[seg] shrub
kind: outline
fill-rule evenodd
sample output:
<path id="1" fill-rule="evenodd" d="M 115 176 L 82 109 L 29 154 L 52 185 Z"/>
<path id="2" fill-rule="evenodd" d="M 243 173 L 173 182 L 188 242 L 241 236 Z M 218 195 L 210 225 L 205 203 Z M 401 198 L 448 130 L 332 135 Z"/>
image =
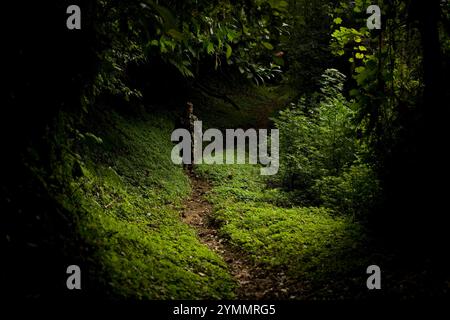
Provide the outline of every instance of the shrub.
<path id="1" fill-rule="evenodd" d="M 349 103 L 342 94 L 344 75 L 333 69 L 328 69 L 322 76 L 322 87 L 320 92 L 309 98 L 304 97 L 296 104 L 292 104 L 290 108 L 281 112 L 278 118 L 274 119 L 276 125 L 280 131 L 280 172 L 284 184 L 291 189 L 302 188 L 310 188 L 316 180 L 329 175 L 338 175 L 344 167 L 356 159 L 357 144 L 353 138 L 355 129 L 352 123 L 353 111 L 349 108 Z"/>
<path id="2" fill-rule="evenodd" d="M 380 190 L 379 183 L 373 170 L 367 164 L 355 164 L 348 168 L 340 176 L 326 176 L 316 182 L 313 188 L 318 197 L 321 201 L 323 205 L 344 214 L 350 215 L 354 218 L 361 220 L 368 216 L 370 210 L 375 207 L 379 198 Z"/>
<path id="3" fill-rule="evenodd" d="M 275 122 L 280 131 L 280 180 L 283 185 L 294 192 L 295 201 L 305 205 L 323 205 L 343 214 L 352 216 L 359 219 L 366 217 L 369 211 L 376 203 L 379 190 L 379 184 L 373 171 L 369 166 L 359 162 L 358 158 L 365 153 L 364 146 L 358 143 L 354 121 L 355 112 L 350 108 L 351 103 L 342 95 L 344 76 L 340 72 L 334 69 L 328 69 L 322 76 L 320 92 L 301 98 L 297 104 L 292 104 L 290 108 L 281 112 Z"/>

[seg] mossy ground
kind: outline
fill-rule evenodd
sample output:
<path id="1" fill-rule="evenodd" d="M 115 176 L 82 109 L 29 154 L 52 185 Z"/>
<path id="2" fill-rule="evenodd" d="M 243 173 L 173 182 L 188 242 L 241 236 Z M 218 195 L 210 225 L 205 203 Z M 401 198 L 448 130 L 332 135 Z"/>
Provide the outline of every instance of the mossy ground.
<path id="1" fill-rule="evenodd" d="M 298 287 L 286 289 L 291 291 L 294 298 L 310 298 L 331 299 L 348 298 L 364 291 L 365 283 L 364 273 L 368 263 L 364 248 L 362 227 L 347 218 L 336 216 L 328 209 L 321 207 L 293 207 L 289 205 L 289 195 L 278 189 L 269 188 L 264 178 L 260 176 L 258 167 L 247 165 L 225 165 L 213 166 L 203 165 L 196 168 L 199 174 L 209 180 L 214 186 L 209 197 L 215 208 L 213 217 L 220 227 L 221 234 L 237 249 L 268 270 L 283 270 Z"/>
<path id="2" fill-rule="evenodd" d="M 204 299 L 233 298 L 234 283 L 227 271 L 227 267 L 220 257 L 199 242 L 194 230 L 180 221 L 180 214 L 183 200 L 189 197 L 191 189 L 188 178 L 180 167 L 172 164 L 170 157 L 171 148 L 170 135 L 173 129 L 173 123 L 168 117 L 151 115 L 123 116 L 113 112 L 94 119 L 87 126 L 91 131 L 83 137 L 77 148 L 79 173 L 70 183 L 70 198 L 65 191 L 60 200 L 69 211 L 78 213 L 77 217 L 80 235 L 88 248 L 93 248 L 88 258 L 95 268 L 91 275 L 110 297 L 133 299 Z"/>

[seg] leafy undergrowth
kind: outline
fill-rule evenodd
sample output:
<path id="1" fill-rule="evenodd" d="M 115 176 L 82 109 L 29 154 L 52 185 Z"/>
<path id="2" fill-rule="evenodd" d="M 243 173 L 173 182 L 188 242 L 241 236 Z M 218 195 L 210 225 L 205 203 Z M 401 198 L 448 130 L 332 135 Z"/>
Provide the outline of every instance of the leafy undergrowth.
<path id="1" fill-rule="evenodd" d="M 289 206 L 289 196 L 280 190 L 268 188 L 264 178 L 259 175 L 259 168 L 251 165 L 226 165 L 214 166 L 202 165 L 197 168 L 198 173 L 211 181 L 214 187 L 208 197 L 214 206 L 214 219 L 220 227 L 221 234 L 228 239 L 232 245 L 268 270 L 284 270 L 296 287 L 286 288 L 292 292 L 292 297 L 306 299 L 330 299 L 353 298 L 367 291 L 365 271 L 368 265 L 367 256 L 364 252 L 364 237 L 362 228 L 347 218 L 337 216 L 327 208 L 299 207 Z"/>
<path id="2" fill-rule="evenodd" d="M 60 193 L 59 201 L 67 210 L 75 215 L 80 234 L 90 252 L 84 257 L 88 264 L 95 266 L 94 270 L 89 270 L 91 286 L 100 286 L 98 290 L 109 297 L 132 299 L 204 299 L 233 298 L 234 284 L 222 259 L 199 242 L 194 230 L 180 221 L 181 202 L 188 197 L 191 190 L 188 179 L 179 166 L 173 165 L 170 159 L 172 122 L 164 116 L 151 116 L 142 114 L 138 117 L 124 116 L 111 112 L 97 116 L 91 115 L 84 133 L 78 132 L 73 151 L 66 154 L 65 165 L 71 163 L 72 179 L 69 184 L 70 192 Z"/>

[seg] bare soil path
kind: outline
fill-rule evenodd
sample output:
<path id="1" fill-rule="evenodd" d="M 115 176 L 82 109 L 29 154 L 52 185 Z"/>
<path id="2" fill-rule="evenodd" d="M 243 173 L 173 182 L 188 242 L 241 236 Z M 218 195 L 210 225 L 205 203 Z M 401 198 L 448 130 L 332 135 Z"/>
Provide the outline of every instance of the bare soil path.
<path id="1" fill-rule="evenodd" d="M 206 200 L 205 196 L 211 189 L 210 184 L 206 181 L 191 175 L 190 177 L 192 185 L 193 191 L 191 198 L 186 201 L 182 217 L 183 221 L 196 229 L 201 242 L 220 255 L 229 266 L 229 271 L 235 279 L 238 285 L 236 294 L 238 299 L 254 300 L 263 299 L 284 299 L 293 298 L 288 295 L 286 275 L 282 271 L 269 273 L 253 263 L 219 236 L 218 227 L 214 225 L 211 215 L 213 210 L 212 205 Z"/>

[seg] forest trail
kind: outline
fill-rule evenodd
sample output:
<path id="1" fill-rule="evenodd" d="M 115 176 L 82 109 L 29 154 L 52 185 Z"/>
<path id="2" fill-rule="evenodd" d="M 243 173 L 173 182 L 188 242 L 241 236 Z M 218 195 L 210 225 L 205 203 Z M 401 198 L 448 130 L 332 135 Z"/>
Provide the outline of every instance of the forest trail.
<path id="1" fill-rule="evenodd" d="M 269 273 L 251 262 L 241 253 L 231 247 L 224 239 L 219 236 L 218 227 L 214 223 L 211 215 L 213 210 L 212 206 L 205 197 L 207 193 L 211 190 L 211 185 L 206 181 L 191 174 L 190 178 L 193 191 L 190 199 L 185 202 L 185 208 L 182 215 L 182 220 L 196 229 L 200 241 L 222 257 L 228 266 L 229 271 L 238 284 L 236 295 L 238 299 L 254 300 L 259 299 L 286 299 L 290 297 L 286 288 L 287 279 L 283 271 Z"/>
<path id="2" fill-rule="evenodd" d="M 279 108 L 280 104 L 280 102 L 275 100 L 270 100 L 265 104 L 261 105 L 256 116 L 256 128 L 266 129 L 271 127 L 270 125 L 271 121 L 270 118 L 274 111 L 275 110 Z"/>

